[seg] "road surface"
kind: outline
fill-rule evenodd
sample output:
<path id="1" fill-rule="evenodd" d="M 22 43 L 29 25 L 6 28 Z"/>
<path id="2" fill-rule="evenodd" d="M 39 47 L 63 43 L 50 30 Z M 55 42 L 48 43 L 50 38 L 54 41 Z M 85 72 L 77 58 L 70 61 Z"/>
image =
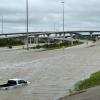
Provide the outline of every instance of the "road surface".
<path id="1" fill-rule="evenodd" d="M 66 96 L 62 98 L 58 99 L 61 100 L 100 100 L 100 86 L 96 86 L 98 87 L 91 88 L 83 91 L 83 92 L 75 94 L 71 96 Z"/>
<path id="2" fill-rule="evenodd" d="M 94 46 L 88 46 L 85 44 L 84 44 L 80 46 L 73 47 L 66 49 L 55 50 L 47 51 L 40 51 L 30 50 L 28 51 L 24 50 L 20 50 L 10 49 L 10 50 L 6 48 L 0 48 L 0 84 L 5 83 L 8 79 L 17 78 L 22 78 L 27 80 L 31 82 L 32 83 L 28 86 L 22 88 L 18 88 L 6 91 L 0 91 L 0 100 L 56 100 L 61 97 L 66 96 L 64 95 L 68 94 L 68 89 L 72 88 L 75 83 L 81 79 L 83 79 L 89 77 L 90 74 L 96 71 L 100 70 L 100 47 L 99 43 Z"/>

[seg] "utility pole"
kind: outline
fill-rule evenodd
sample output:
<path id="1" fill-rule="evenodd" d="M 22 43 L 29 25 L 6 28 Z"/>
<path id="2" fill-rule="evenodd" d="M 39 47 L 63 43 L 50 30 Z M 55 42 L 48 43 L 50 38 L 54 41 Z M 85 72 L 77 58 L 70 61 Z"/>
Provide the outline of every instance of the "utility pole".
<path id="1" fill-rule="evenodd" d="M 2 29 L 1 33 L 3 34 L 3 15 L 2 18 Z"/>
<path id="2" fill-rule="evenodd" d="M 26 24 L 27 30 L 26 34 L 27 38 L 27 51 L 29 49 L 28 38 L 28 29 L 29 31 L 28 27 L 29 28 L 28 15 L 28 0 L 26 0 Z"/>
<path id="3" fill-rule="evenodd" d="M 64 1 L 60 3 L 62 3 L 63 10 L 63 14 L 62 12 L 63 16 L 63 33 L 64 37 L 63 38 L 65 39 L 64 27 L 65 27 L 64 24 Z"/>

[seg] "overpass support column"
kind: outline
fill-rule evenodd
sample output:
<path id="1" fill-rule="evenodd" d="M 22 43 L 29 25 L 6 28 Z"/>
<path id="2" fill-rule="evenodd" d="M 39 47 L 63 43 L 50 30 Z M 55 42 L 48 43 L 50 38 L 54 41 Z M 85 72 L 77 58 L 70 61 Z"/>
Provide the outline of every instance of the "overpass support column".
<path id="1" fill-rule="evenodd" d="M 36 39 L 34 35 L 34 44 L 36 44 Z"/>
<path id="2" fill-rule="evenodd" d="M 20 40 L 24 43 L 25 46 L 27 42 L 26 40 L 26 37 L 24 37 Z"/>
<path id="3" fill-rule="evenodd" d="M 7 35 L 5 35 L 5 38 L 7 38 Z"/>
<path id="4" fill-rule="evenodd" d="M 90 35 L 92 41 L 93 39 L 93 32 L 90 32 Z"/>
<path id="5" fill-rule="evenodd" d="M 34 39 L 34 43 L 37 45 L 39 45 L 39 36 L 37 35 L 35 35 Z"/>
<path id="6" fill-rule="evenodd" d="M 62 36 L 61 37 L 62 33 L 59 33 L 59 38 L 63 37 Z M 60 43 L 63 43 L 63 40 L 60 40 Z"/>
<path id="7" fill-rule="evenodd" d="M 63 34 L 63 38 L 65 38 L 65 31 Z"/>
<path id="8" fill-rule="evenodd" d="M 32 44 L 32 38 L 30 36 L 30 44 Z"/>
<path id="9" fill-rule="evenodd" d="M 63 34 L 63 44 L 65 40 L 65 31 Z"/>
<path id="10" fill-rule="evenodd" d="M 57 32 L 55 35 L 56 39 L 57 37 Z"/>
<path id="11" fill-rule="evenodd" d="M 59 33 L 59 37 L 61 38 L 61 33 Z"/>
<path id="12" fill-rule="evenodd" d="M 71 39 L 71 45 L 73 45 L 73 33 L 70 33 Z"/>
<path id="13" fill-rule="evenodd" d="M 36 39 L 36 44 L 39 45 L 39 36 L 37 34 Z"/>
<path id="14" fill-rule="evenodd" d="M 47 40 L 48 38 L 47 43 L 49 46 L 50 44 L 50 34 L 47 34 Z"/>

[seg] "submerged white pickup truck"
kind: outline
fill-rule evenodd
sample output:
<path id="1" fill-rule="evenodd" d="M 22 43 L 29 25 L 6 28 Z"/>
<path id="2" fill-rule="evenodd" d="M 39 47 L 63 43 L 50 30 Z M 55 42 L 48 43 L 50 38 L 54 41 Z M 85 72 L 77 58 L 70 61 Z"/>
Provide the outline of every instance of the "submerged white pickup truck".
<path id="1" fill-rule="evenodd" d="M 0 89 L 7 90 L 11 88 L 14 88 L 22 86 L 28 85 L 30 82 L 20 79 L 9 79 L 7 83 L 5 84 L 0 85 Z"/>

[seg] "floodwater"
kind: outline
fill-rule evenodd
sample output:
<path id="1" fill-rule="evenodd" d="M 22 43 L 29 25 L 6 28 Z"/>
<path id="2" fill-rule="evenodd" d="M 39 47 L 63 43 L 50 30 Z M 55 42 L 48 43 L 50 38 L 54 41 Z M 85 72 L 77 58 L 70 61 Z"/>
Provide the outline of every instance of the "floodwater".
<path id="1" fill-rule="evenodd" d="M 0 84 L 1 84 L 5 83 L 8 79 L 15 78 L 22 78 L 31 82 L 31 84 L 27 86 L 21 88 L 11 89 L 6 91 L 4 90 L 0 90 L 0 100 L 56 100 L 60 97 L 64 96 L 64 95 L 68 94 L 68 89 L 72 88 L 75 83 L 80 80 L 85 78 L 89 77 L 90 74 L 96 71 L 100 70 L 100 45 L 98 44 L 94 45 L 96 46 L 90 46 L 88 47 L 84 45 L 82 46 L 78 46 L 73 48 L 56 50 L 48 51 L 37 51 L 31 50 L 27 51 L 23 50 L 8 50 L 5 48 L 1 48 L 0 51 Z"/>

